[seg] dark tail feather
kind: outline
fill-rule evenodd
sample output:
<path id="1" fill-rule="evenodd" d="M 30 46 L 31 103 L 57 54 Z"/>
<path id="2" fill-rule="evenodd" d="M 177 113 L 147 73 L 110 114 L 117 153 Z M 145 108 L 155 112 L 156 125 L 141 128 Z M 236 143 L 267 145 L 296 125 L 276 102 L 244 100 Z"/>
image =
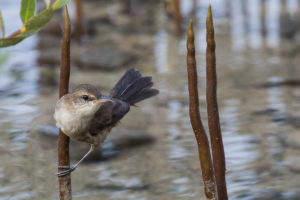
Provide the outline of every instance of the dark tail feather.
<path id="1" fill-rule="evenodd" d="M 109 95 L 111 97 L 120 99 L 132 105 L 133 105 L 138 102 L 156 95 L 160 92 L 159 91 L 155 89 L 151 88 L 153 86 L 152 77 L 142 77 L 141 73 L 137 70 L 133 69 L 130 69 L 126 71 L 126 72 L 117 83 L 111 91 Z"/>
<path id="2" fill-rule="evenodd" d="M 130 69 L 126 71 L 126 72 L 116 84 L 112 90 L 110 92 L 109 96 L 120 99 L 120 96 L 123 91 L 133 82 L 141 78 L 141 74 L 140 72 L 135 70 L 136 69 Z"/>
<path id="3" fill-rule="evenodd" d="M 148 88 L 142 90 L 136 95 L 131 98 L 128 99 L 128 103 L 129 101 L 131 105 L 133 105 L 138 102 L 151 97 L 156 95 L 160 92 L 156 89 Z"/>

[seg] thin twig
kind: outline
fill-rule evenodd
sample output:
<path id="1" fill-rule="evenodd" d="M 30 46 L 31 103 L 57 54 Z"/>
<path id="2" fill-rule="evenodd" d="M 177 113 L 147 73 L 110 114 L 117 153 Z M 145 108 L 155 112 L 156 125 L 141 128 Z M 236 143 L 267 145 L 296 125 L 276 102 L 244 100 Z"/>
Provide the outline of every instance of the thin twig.
<path id="1" fill-rule="evenodd" d="M 217 87 L 216 64 L 215 46 L 214 34 L 214 30 L 212 14 L 211 5 L 209 5 L 206 21 L 206 27 L 207 31 L 206 36 L 207 45 L 206 54 L 206 68 L 207 72 L 206 97 L 207 104 L 208 122 L 211 142 L 213 159 L 214 170 L 216 178 L 218 197 L 219 200 L 228 200 L 225 175 L 226 167 L 225 160 L 225 156 L 220 126 L 218 106 L 217 99 Z"/>
<path id="2" fill-rule="evenodd" d="M 67 6 L 64 6 L 64 18 L 63 37 L 61 53 L 61 60 L 60 77 L 59 94 L 59 98 L 68 93 L 69 82 L 70 72 L 70 21 L 68 13 Z M 58 166 L 70 166 L 69 148 L 69 137 L 67 136 L 60 130 L 58 140 Z M 71 175 L 69 174 L 65 176 L 58 177 L 59 187 L 59 196 L 60 200 L 72 200 L 71 185 Z M 59 172 L 65 169 L 58 169 Z"/>
<path id="3" fill-rule="evenodd" d="M 193 24 L 190 20 L 189 26 L 187 44 L 187 65 L 188 77 L 189 99 L 189 111 L 191 124 L 197 141 L 200 162 L 205 191 L 206 198 L 210 200 L 216 199 L 216 192 L 214 178 L 212 163 L 209 144 L 207 136 L 201 120 L 199 109 L 199 103 L 197 79 L 197 74 L 195 54 L 194 37 Z"/>

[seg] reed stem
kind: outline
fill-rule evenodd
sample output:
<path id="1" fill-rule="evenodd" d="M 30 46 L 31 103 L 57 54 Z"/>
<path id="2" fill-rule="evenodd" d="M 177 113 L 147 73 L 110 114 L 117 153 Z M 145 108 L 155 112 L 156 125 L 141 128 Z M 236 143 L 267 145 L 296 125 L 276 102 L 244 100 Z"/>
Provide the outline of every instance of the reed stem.
<path id="1" fill-rule="evenodd" d="M 214 29 L 212 13 L 211 5 L 209 5 L 206 21 L 206 39 L 207 43 L 206 56 L 206 77 L 207 81 L 206 88 L 207 114 L 208 112 L 208 123 L 210 135 L 211 144 L 213 159 L 214 171 L 216 180 L 218 196 L 218 200 L 226 200 L 228 199 L 225 173 L 226 169 L 225 156 L 220 125 L 218 106 L 217 99 L 217 84 L 216 63 L 216 59 L 215 48 L 216 48 L 214 36 Z"/>
<path id="2" fill-rule="evenodd" d="M 63 36 L 61 54 L 60 80 L 59 87 L 59 98 L 68 93 L 69 84 L 70 70 L 70 21 L 67 6 L 64 6 L 64 19 Z M 69 147 L 69 137 L 67 136 L 60 130 L 58 140 L 58 166 L 70 166 Z M 71 183 L 71 174 L 65 175 L 67 176 L 58 177 L 59 189 L 59 200 L 72 200 Z M 62 171 L 65 169 L 58 169 L 58 172 Z"/>
<path id="3" fill-rule="evenodd" d="M 216 199 L 216 193 L 213 168 L 211 158 L 209 143 L 205 130 L 202 123 L 200 114 L 199 109 L 199 104 L 198 89 L 197 76 L 196 61 L 195 54 L 194 35 L 193 24 L 191 20 L 189 24 L 187 43 L 187 64 L 188 78 L 189 100 L 189 111 L 191 124 L 195 135 L 198 147 L 199 156 L 205 192 L 206 199 L 212 200 Z"/>

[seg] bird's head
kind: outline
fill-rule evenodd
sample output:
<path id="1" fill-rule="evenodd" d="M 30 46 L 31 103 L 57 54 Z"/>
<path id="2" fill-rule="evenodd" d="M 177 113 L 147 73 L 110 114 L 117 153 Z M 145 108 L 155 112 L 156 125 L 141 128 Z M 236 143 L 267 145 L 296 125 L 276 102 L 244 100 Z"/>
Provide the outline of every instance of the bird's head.
<path id="1" fill-rule="evenodd" d="M 107 97 L 103 95 L 101 95 L 100 91 L 95 87 L 91 85 L 85 84 L 81 85 L 79 85 L 74 91 L 64 96 L 63 99 L 62 106 L 66 109 L 77 115 L 80 115 L 77 117 L 92 117 L 98 111 L 100 107 L 104 105 L 104 104 L 111 103 L 111 100 Z"/>

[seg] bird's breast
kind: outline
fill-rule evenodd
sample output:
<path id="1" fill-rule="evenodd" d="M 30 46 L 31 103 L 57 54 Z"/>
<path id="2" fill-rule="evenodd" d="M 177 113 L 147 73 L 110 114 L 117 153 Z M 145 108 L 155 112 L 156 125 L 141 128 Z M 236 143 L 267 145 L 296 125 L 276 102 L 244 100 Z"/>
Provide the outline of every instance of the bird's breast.
<path id="1" fill-rule="evenodd" d="M 82 137 L 87 133 L 89 128 L 89 124 L 91 120 L 89 117 L 81 117 L 77 112 L 76 114 L 76 110 L 72 111 L 69 110 L 62 107 L 60 108 L 55 110 L 55 112 L 54 117 L 57 123 L 57 126 L 62 129 L 63 132 L 70 137 L 76 139 L 80 137 Z"/>

